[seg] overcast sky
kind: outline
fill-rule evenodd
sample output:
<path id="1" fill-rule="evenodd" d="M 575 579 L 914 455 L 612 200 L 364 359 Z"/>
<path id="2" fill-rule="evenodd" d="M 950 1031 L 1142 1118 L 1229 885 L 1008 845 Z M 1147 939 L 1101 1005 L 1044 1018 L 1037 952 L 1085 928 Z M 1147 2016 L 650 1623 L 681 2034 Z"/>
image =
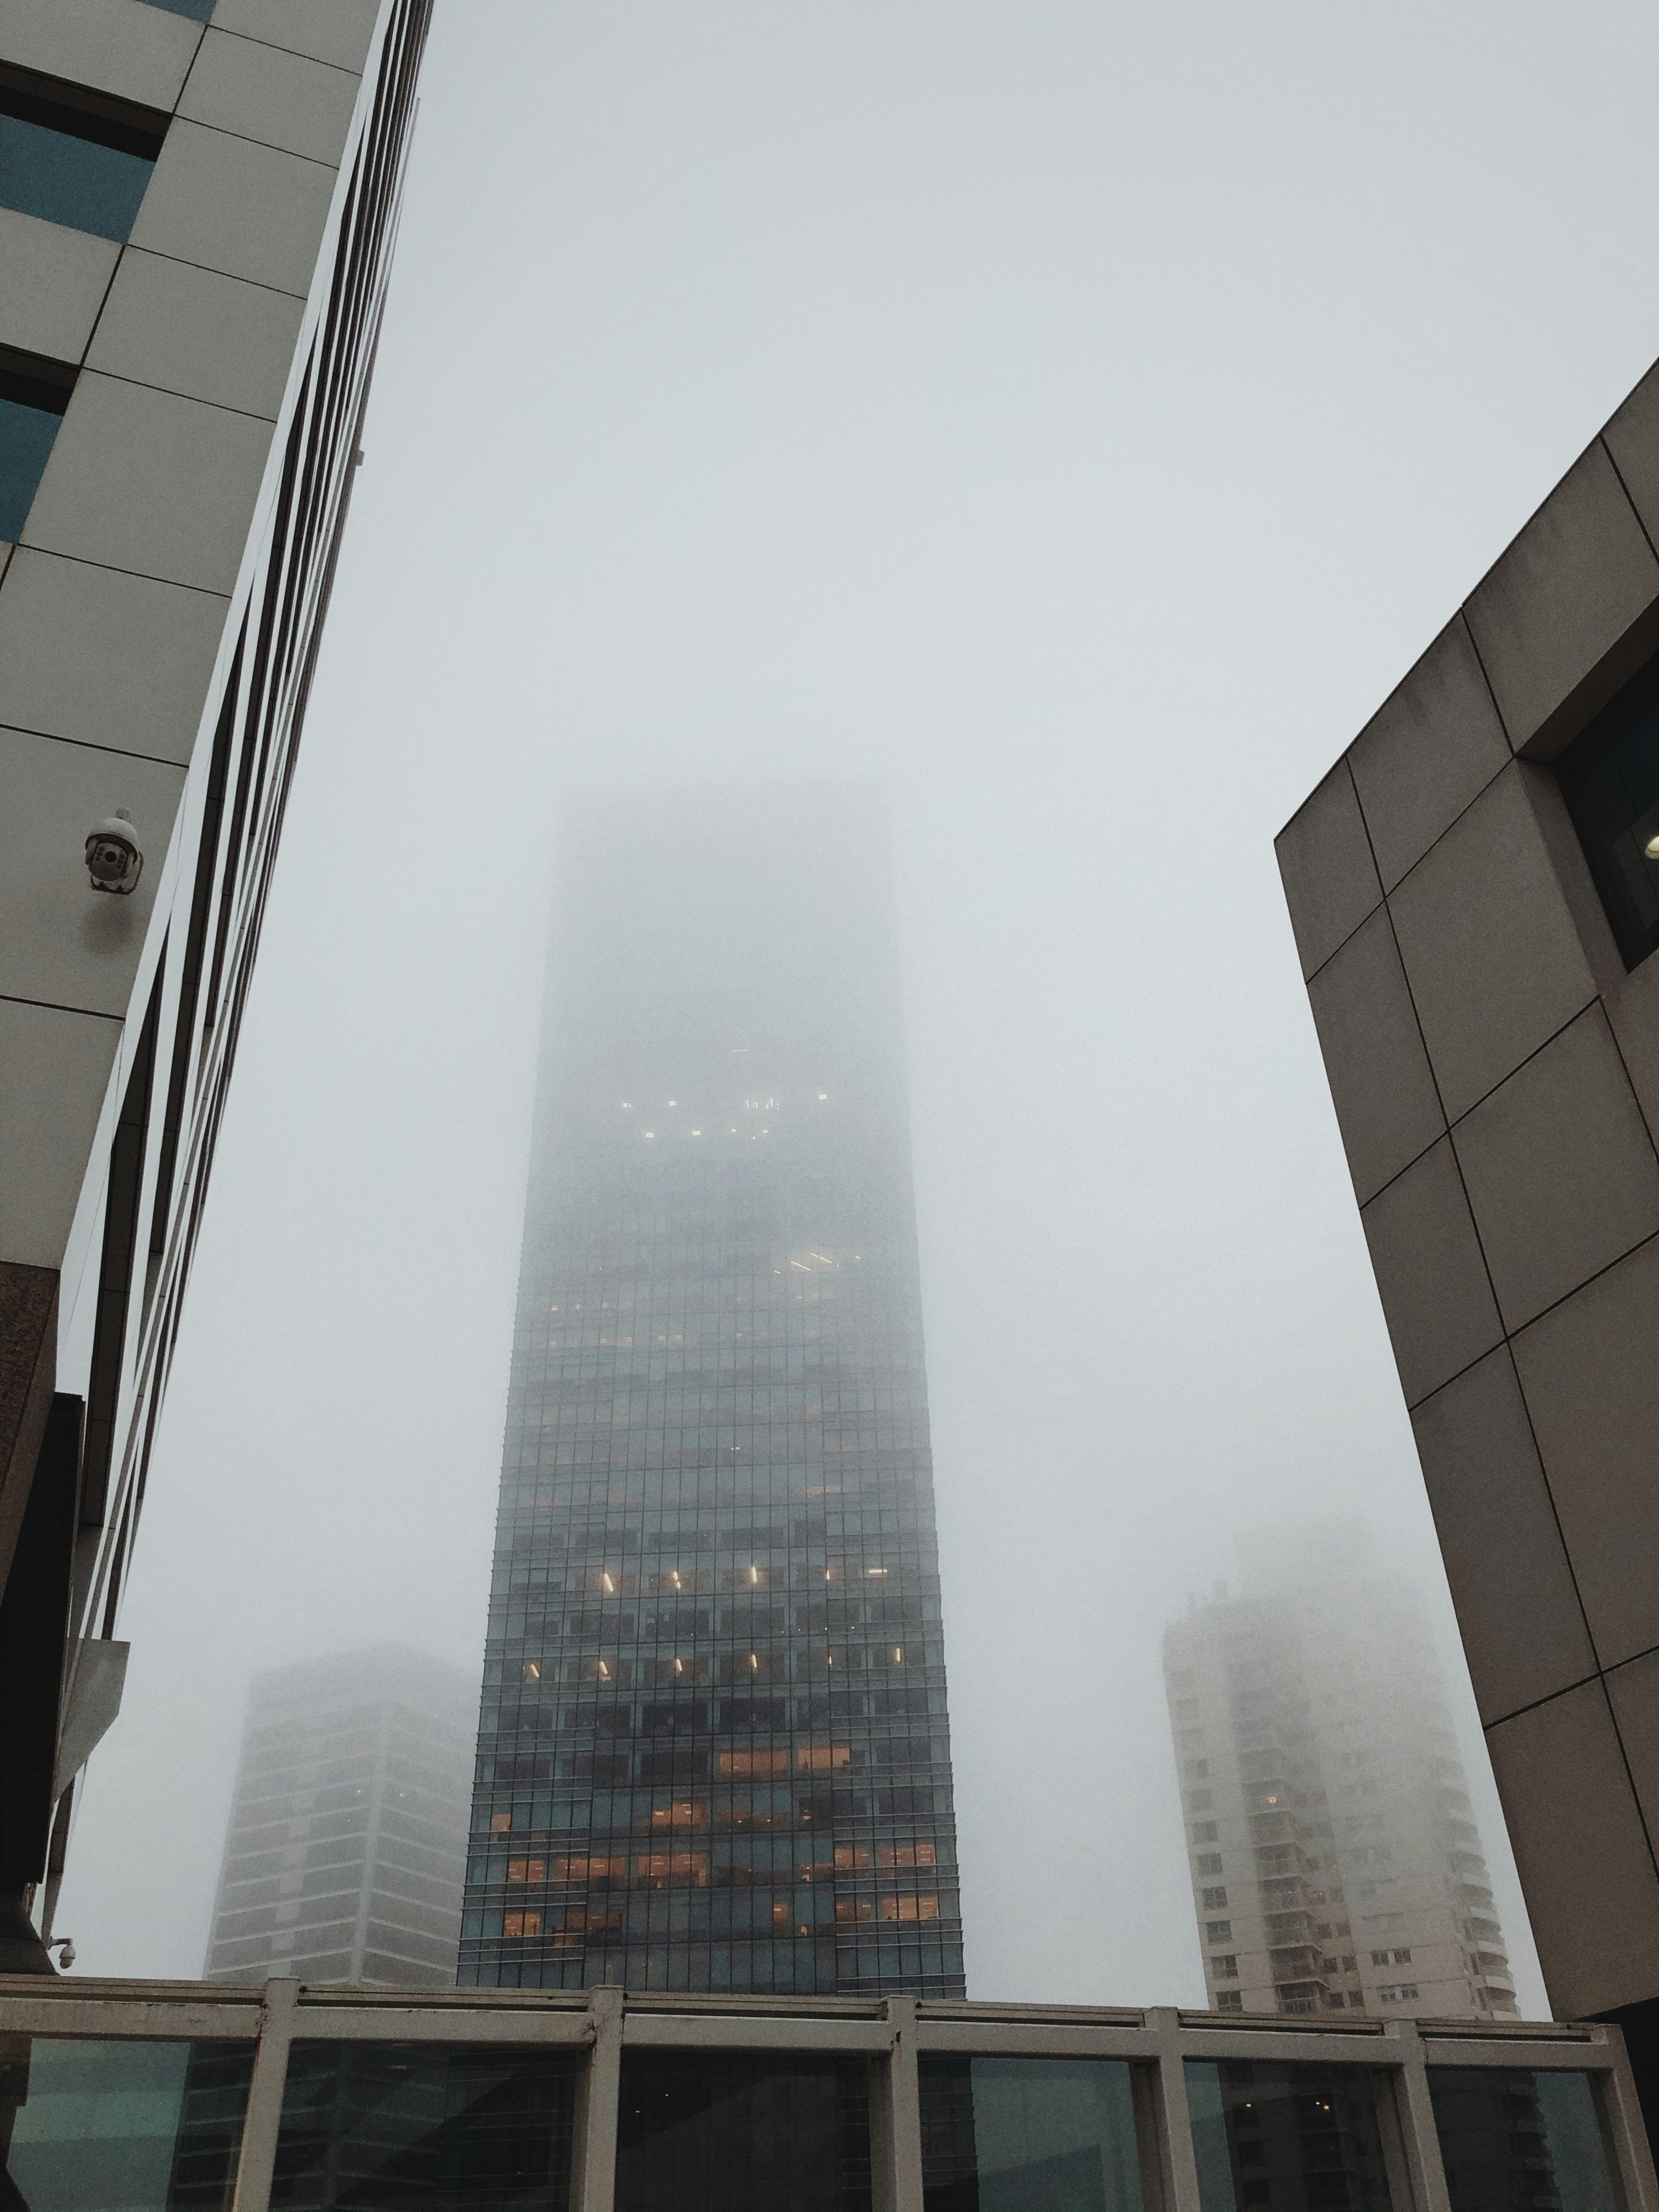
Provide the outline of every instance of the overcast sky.
<path id="1" fill-rule="evenodd" d="M 199 1972 L 248 1673 L 287 1657 L 399 1636 L 476 1664 L 481 1652 L 557 792 L 568 785 L 875 774 L 894 794 L 970 1993 L 1089 2002 L 1204 2002 L 1158 1657 L 1164 1620 L 1231 1567 L 1236 1528 L 1357 1507 L 1450 1613 L 1278 884 L 1271 838 L 1659 349 L 1659 21 L 1648 0 L 792 1 L 439 0 L 367 446 L 124 1620 L 135 1644 L 125 1714 L 90 1771 L 60 1923 L 94 1974 Z M 1525 1957 L 1519 1902 L 1485 1770 L 1476 1784 L 1514 1948 Z"/>

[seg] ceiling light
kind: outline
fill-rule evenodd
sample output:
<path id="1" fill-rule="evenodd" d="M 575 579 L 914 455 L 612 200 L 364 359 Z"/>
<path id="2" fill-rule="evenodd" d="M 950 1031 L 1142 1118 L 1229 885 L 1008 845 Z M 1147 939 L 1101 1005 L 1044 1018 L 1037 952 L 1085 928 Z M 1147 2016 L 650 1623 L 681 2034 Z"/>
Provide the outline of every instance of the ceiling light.
<path id="1" fill-rule="evenodd" d="M 1647 840 L 1644 848 L 1645 856 L 1650 860 L 1659 860 L 1659 833 Z"/>

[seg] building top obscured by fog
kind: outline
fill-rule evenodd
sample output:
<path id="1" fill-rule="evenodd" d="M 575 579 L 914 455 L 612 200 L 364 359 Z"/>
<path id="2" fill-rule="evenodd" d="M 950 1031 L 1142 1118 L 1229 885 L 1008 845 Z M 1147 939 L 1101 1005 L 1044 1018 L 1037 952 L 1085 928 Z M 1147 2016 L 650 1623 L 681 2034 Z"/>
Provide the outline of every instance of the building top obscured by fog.
<path id="1" fill-rule="evenodd" d="M 453 1665 L 407 1646 L 391 1644 L 294 1663 L 253 1678 L 204 1976 L 207 1979 L 253 1983 L 270 1974 L 292 1974 L 307 1982 L 420 1987 L 454 1983 L 477 1711 L 477 1678 Z"/>
<path id="2" fill-rule="evenodd" d="M 1242 1589 L 1224 1585 L 1165 1632 L 1165 1674 L 1198 1925 L 1212 2009 L 1489 2017 L 1516 2011 L 1513 1982 L 1436 1650 L 1422 1607 L 1411 1588 L 1370 1564 L 1367 1532 L 1354 1525 L 1256 1531 L 1241 1548 Z"/>

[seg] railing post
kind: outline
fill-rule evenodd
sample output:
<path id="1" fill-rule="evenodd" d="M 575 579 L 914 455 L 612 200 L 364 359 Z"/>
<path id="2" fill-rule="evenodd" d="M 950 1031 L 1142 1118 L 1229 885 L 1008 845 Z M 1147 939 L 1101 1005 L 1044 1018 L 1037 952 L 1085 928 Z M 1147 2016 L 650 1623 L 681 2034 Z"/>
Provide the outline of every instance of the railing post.
<path id="1" fill-rule="evenodd" d="M 623 1990 L 614 1985 L 600 1985 L 590 1990 L 588 2004 L 592 2040 L 579 2098 L 574 2162 L 574 2212 L 613 2212 L 620 2101 L 620 2081 L 624 2001 Z"/>
<path id="2" fill-rule="evenodd" d="M 1184 2074 L 1184 2062 L 1178 2013 L 1175 2008 L 1152 2008 L 1144 2015 L 1155 2055 L 1158 2117 L 1162 2170 L 1160 2178 L 1165 2212 L 1201 2212 L 1198 2172 Z"/>
<path id="3" fill-rule="evenodd" d="M 1605 2086 L 1605 2109 L 1613 2139 L 1615 2160 L 1630 2212 L 1659 2212 L 1659 2181 L 1656 2178 L 1654 2157 L 1621 2029 L 1614 2023 L 1598 2024 L 1595 2031 L 1598 2039 L 1606 2040 L 1615 2054 L 1616 2064 L 1601 2077 Z"/>
<path id="4" fill-rule="evenodd" d="M 265 1983 L 259 2032 L 241 2138 L 232 2212 L 268 2212 L 283 2109 L 289 2054 L 294 2032 L 301 1983 L 292 1978 L 273 1978 Z"/>
<path id="5" fill-rule="evenodd" d="M 1419 2212 L 1450 2212 L 1449 2196 L 1428 2082 L 1426 2058 L 1420 2033 L 1414 2020 L 1390 2020 L 1385 2024 L 1384 2039 L 1400 2055 L 1395 2077 L 1399 2086 L 1398 2114 L 1413 2199 Z"/>
<path id="6" fill-rule="evenodd" d="M 872 2112 L 872 2194 L 876 2212 L 924 2212 L 915 1998 L 909 1995 L 892 1995 L 885 1999 L 885 2017 L 892 2032 L 887 2059 L 875 2069 Z"/>

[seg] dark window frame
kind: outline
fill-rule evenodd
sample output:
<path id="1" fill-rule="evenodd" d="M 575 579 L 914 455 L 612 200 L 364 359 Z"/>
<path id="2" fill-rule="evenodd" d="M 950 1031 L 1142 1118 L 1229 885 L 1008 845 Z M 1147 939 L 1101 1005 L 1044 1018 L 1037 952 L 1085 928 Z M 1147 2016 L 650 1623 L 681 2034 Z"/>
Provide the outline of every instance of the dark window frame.
<path id="1" fill-rule="evenodd" d="M 1604 823 L 1597 818 L 1590 788 L 1591 780 L 1650 713 L 1659 707 L 1659 653 L 1647 660 L 1554 760 L 1553 770 L 1599 899 L 1626 969 L 1632 970 L 1659 949 L 1659 918 L 1648 924 L 1636 911 L 1613 859 Z"/>

